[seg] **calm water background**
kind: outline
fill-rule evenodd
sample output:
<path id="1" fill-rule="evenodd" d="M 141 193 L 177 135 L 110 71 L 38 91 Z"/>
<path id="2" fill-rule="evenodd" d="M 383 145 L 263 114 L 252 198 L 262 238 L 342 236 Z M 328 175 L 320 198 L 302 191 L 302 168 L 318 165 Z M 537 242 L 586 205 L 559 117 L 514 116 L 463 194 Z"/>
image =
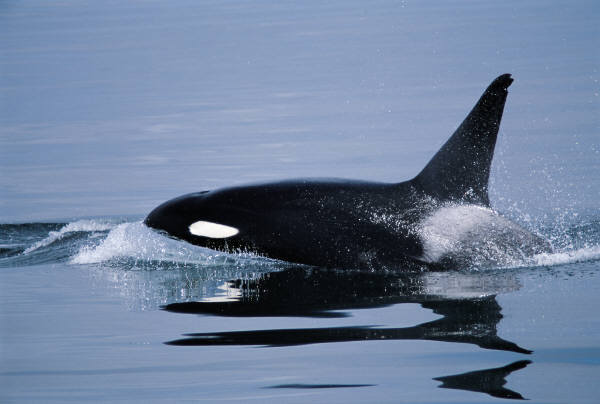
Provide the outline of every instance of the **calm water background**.
<path id="1" fill-rule="evenodd" d="M 599 3 L 591 1 L 485 3 L 461 1 L 427 3 L 412 1 L 251 2 L 59 1 L 1 1 L 0 6 L 0 210 L 2 252 L 0 274 L 0 401 L 204 401 L 341 402 L 484 402 L 502 400 L 464 389 L 439 389 L 435 378 L 500 367 L 525 359 L 533 362 L 509 376 L 507 387 L 536 402 L 595 402 L 600 395 L 600 321 L 596 310 L 600 302 L 600 52 Z M 491 194 L 493 208 L 552 239 L 560 252 L 532 267 L 425 277 L 419 296 L 493 296 L 502 309 L 503 320 L 482 323 L 497 330 L 499 336 L 534 352 L 530 355 L 433 340 L 354 341 L 278 347 L 164 345 L 189 333 L 358 326 L 410 327 L 440 318 L 418 300 L 367 309 L 350 298 L 342 307 L 347 318 L 278 316 L 221 317 L 171 313 L 158 308 L 168 303 L 231 297 L 240 293 L 222 285 L 231 278 L 253 279 L 286 266 L 249 257 L 226 257 L 161 239 L 136 223 L 156 205 L 179 194 L 240 183 L 295 177 L 327 176 L 396 182 L 414 177 L 463 119 L 488 83 L 505 71 L 514 75 L 492 169 Z M 345 278 L 332 283 L 331 290 L 348 288 Z M 369 296 L 377 302 L 391 297 L 377 292 Z M 57 223 L 23 227 L 21 223 Z"/>

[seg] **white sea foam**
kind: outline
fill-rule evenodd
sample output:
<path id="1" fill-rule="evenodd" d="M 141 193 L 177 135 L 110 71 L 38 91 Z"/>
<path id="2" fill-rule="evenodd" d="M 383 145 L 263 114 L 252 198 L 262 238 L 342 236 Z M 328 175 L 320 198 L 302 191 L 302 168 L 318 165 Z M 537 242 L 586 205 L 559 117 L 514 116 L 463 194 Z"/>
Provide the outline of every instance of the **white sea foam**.
<path id="1" fill-rule="evenodd" d="M 189 251 L 184 248 L 173 248 L 170 244 L 177 243 L 154 232 L 140 222 L 133 222 L 120 224 L 111 230 L 107 236 L 99 245 L 87 246 L 82 247 L 78 253 L 71 259 L 71 263 L 82 264 L 98 263 L 116 258 L 125 257 L 147 260 L 157 260 L 177 257 L 168 257 L 175 254 L 180 256 L 189 255 Z"/>
<path id="2" fill-rule="evenodd" d="M 590 247 L 585 247 L 575 250 L 568 250 L 559 252 L 538 254 L 533 256 L 527 263 L 536 266 L 551 266 L 568 264 L 596 260 L 600 260 L 600 246 L 588 246 Z"/>
<path id="3" fill-rule="evenodd" d="M 147 262 L 154 261 L 206 265 L 232 264 L 232 261 L 249 260 L 257 259 L 257 256 L 250 254 L 229 254 L 191 245 L 187 243 L 166 237 L 150 229 L 141 222 L 130 222 L 121 224 L 112 229 L 101 243 L 82 247 L 76 255 L 71 258 L 71 263 L 78 264 L 90 264 L 104 262 L 116 259 L 124 258 Z"/>
<path id="4" fill-rule="evenodd" d="M 114 223 L 105 222 L 94 220 L 79 220 L 68 224 L 67 224 L 57 231 L 50 231 L 47 237 L 35 243 L 23 251 L 22 255 L 28 254 L 40 248 L 47 246 L 56 241 L 62 238 L 69 233 L 76 232 L 93 232 L 110 230 L 115 227 Z"/>

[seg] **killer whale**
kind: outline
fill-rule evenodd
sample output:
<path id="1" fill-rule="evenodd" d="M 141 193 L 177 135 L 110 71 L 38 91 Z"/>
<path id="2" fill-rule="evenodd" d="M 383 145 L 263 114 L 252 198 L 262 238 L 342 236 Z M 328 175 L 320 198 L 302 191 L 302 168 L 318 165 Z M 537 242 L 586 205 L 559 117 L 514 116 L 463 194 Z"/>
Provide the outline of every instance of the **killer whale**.
<path id="1" fill-rule="evenodd" d="M 507 264 L 520 256 L 552 251 L 550 245 L 542 238 L 499 215 L 490 208 L 488 184 L 492 159 L 509 86 L 514 82 L 510 74 L 502 74 L 490 84 L 469 114 L 449 139 L 415 178 L 401 183 L 384 183 L 338 179 L 300 179 L 225 188 L 188 194 L 169 200 L 156 208 L 145 218 L 145 224 L 170 236 L 197 245 L 227 252 L 245 251 L 285 261 L 317 266 L 339 268 L 454 268 L 462 266 Z"/>

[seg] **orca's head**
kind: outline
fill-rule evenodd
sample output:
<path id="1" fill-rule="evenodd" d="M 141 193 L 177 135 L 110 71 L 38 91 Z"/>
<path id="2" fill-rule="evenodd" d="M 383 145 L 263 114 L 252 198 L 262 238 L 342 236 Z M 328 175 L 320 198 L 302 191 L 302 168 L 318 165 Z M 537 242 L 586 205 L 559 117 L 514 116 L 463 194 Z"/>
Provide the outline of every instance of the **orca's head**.
<path id="1" fill-rule="evenodd" d="M 172 199 L 160 205 L 149 214 L 144 221 L 147 226 L 156 230 L 166 233 L 168 236 L 187 241 L 193 244 L 205 246 L 217 247 L 223 242 L 239 233 L 239 229 L 229 224 L 222 223 L 222 214 L 214 209 L 214 205 L 207 197 L 209 192 L 205 191 L 185 195 Z"/>
<path id="2" fill-rule="evenodd" d="M 150 212 L 144 222 L 148 227 L 164 232 L 171 236 L 185 240 L 189 232 L 188 227 L 195 221 L 195 217 L 200 207 L 203 197 L 203 193 L 192 193 L 169 200 L 163 203 Z"/>

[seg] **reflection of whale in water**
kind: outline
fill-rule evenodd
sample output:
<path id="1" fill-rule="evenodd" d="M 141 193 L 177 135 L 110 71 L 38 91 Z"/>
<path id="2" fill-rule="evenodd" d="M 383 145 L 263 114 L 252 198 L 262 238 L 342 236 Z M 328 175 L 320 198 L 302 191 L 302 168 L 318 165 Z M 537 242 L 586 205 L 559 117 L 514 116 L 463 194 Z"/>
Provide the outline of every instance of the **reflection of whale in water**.
<path id="1" fill-rule="evenodd" d="M 241 317 L 287 316 L 338 317 L 348 316 L 343 310 L 383 307 L 403 303 L 416 303 L 444 317 L 410 327 L 397 328 L 366 326 L 289 329 L 276 329 L 186 334 L 185 338 L 167 342 L 168 345 L 183 346 L 253 345 L 280 346 L 353 341 L 408 340 L 426 340 L 474 344 L 483 348 L 528 354 L 532 352 L 497 336 L 497 325 L 502 318 L 501 309 L 494 295 L 520 287 L 509 274 L 492 273 L 464 274 L 451 272 L 412 274 L 388 272 L 340 271 L 320 269 L 292 268 L 284 271 L 268 273 L 254 280 L 235 280 L 228 283 L 231 289 L 238 292 L 236 297 L 221 301 L 205 301 L 168 304 L 164 309 L 171 312 Z M 447 387 L 488 393 L 497 397 L 516 398 L 519 394 L 503 388 L 505 375 L 520 368 L 510 365 L 504 368 L 492 369 L 461 375 L 438 378 Z M 295 385 L 286 385 L 287 388 L 302 388 Z"/>
<path id="2" fill-rule="evenodd" d="M 511 278 L 482 275 L 452 274 L 448 283 L 447 275 L 441 274 L 439 279 L 435 273 L 411 274 L 326 270 L 293 268 L 285 271 L 269 273 L 257 279 L 248 281 L 232 281 L 231 285 L 240 290 L 242 296 L 231 301 L 174 303 L 163 307 L 168 311 L 184 313 L 209 314 L 224 316 L 295 316 L 338 317 L 346 315 L 335 310 L 381 307 L 401 303 L 417 303 L 444 317 L 411 327 L 397 328 L 378 328 L 371 326 L 339 327 L 307 329 L 285 329 L 189 334 L 187 338 L 168 342 L 172 345 L 262 345 L 275 346 L 362 340 L 402 339 L 432 340 L 475 344 L 483 348 L 526 353 L 531 352 L 499 337 L 496 328 L 502 316 L 494 294 L 479 296 L 486 291 L 464 288 L 453 296 L 439 294 L 449 284 L 455 284 L 460 276 L 463 283 L 468 283 L 469 278 L 479 280 L 493 291 L 498 289 L 517 288 Z M 443 285 L 436 284 L 436 280 L 447 284 Z"/>
<path id="3" fill-rule="evenodd" d="M 503 387 L 506 383 L 505 378 L 513 372 L 524 368 L 532 362 L 525 360 L 512 363 L 504 367 L 475 371 L 457 375 L 439 377 L 433 378 L 444 383 L 438 387 L 444 388 L 465 390 L 486 393 L 494 397 L 510 399 L 524 399 L 521 394 Z"/>
<path id="4" fill-rule="evenodd" d="M 420 173 L 412 180 L 395 184 L 342 180 L 294 180 L 264 184 L 234 187 L 185 195 L 166 202 L 152 211 L 145 220 L 146 225 L 191 243 L 223 251 L 249 251 L 273 258 L 310 265 L 340 268 L 408 268 L 513 265 L 526 256 L 551 250 L 546 241 L 495 213 L 489 206 L 488 181 L 497 136 L 509 86 L 513 80 L 507 73 L 492 82 L 465 120 Z"/>

